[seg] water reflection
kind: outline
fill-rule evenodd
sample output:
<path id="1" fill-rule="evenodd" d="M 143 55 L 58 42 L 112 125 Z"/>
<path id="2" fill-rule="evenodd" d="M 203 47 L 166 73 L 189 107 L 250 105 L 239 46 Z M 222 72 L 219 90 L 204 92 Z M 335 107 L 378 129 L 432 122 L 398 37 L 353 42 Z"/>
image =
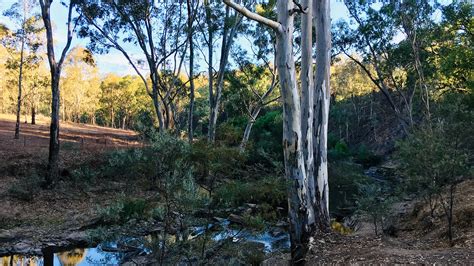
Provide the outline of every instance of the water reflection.
<path id="1" fill-rule="evenodd" d="M 74 266 L 97 265 L 116 265 L 120 263 L 121 254 L 114 252 L 104 252 L 100 246 L 93 248 L 75 248 L 67 251 L 55 252 L 52 250 L 43 250 L 43 256 L 15 255 L 0 257 L 0 266 L 42 266 L 40 265 L 48 266 L 52 265 L 65 266 Z"/>
<path id="2" fill-rule="evenodd" d="M 66 250 L 42 249 L 43 256 L 32 256 L 16 255 L 0 257 L 0 266 L 50 266 L 48 265 L 69 266 L 100 265 L 118 265 L 137 255 L 149 254 L 161 246 L 163 236 L 160 234 L 134 238 L 128 237 L 112 242 L 103 242 L 99 246 L 92 248 L 75 248 Z M 233 244 L 238 245 L 246 243 L 260 243 L 265 253 L 287 250 L 290 246 L 288 233 L 282 230 L 272 230 L 259 233 L 242 229 L 238 230 L 231 227 L 229 221 L 225 221 L 216 226 L 214 223 L 207 226 L 194 227 L 190 235 L 177 237 L 172 235 L 167 235 L 165 243 L 173 244 L 178 239 L 184 238 L 192 241 L 206 234 L 216 243 L 225 240 L 232 240 Z"/>
<path id="3" fill-rule="evenodd" d="M 79 263 L 83 261 L 86 253 L 86 250 L 82 248 L 79 248 L 68 251 L 58 253 L 57 256 L 62 266 L 75 266 L 79 264 Z"/>
<path id="4" fill-rule="evenodd" d="M 19 255 L 10 255 L 12 256 L 1 257 L 0 260 L 0 265 L 3 266 L 25 266 L 29 265 L 31 266 L 42 265 L 41 259 L 40 258 L 35 256 L 31 256 L 27 257 Z"/>

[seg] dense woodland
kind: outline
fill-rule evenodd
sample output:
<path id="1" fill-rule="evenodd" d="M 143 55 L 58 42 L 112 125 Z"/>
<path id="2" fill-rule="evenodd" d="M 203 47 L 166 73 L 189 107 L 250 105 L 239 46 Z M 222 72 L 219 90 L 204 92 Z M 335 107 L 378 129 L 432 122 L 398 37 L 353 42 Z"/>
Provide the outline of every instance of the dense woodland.
<path id="1" fill-rule="evenodd" d="M 418 217 L 413 227 L 423 224 L 424 235 L 437 226 L 443 232 L 433 238 L 447 249 L 447 259 L 452 246 L 472 248 L 474 205 L 464 206 L 471 196 L 460 193 L 472 187 L 474 130 L 474 31 L 473 6 L 467 0 L 441 4 L 433 1 L 343 1 L 349 16 L 331 21 L 330 0 L 206 1 L 191 0 L 171 1 L 108 1 L 104 0 L 72 1 L 32 0 L 18 0 L 4 10 L 0 30 L 0 113 L 14 115 L 16 119 L 5 138 L 21 140 L 25 125 L 36 125 L 38 118 L 48 118 L 49 144 L 47 151 L 35 152 L 40 161 L 21 172 L 2 195 L 2 200 L 35 201 L 34 195 L 43 195 L 49 191 L 89 191 L 116 181 L 133 186 L 143 194 L 134 194 L 122 187 L 109 203 L 93 211 L 99 217 L 90 233 L 96 245 L 111 237 L 107 232 L 113 231 L 135 236 L 137 229 L 159 224 L 161 229 L 145 256 L 149 264 L 260 264 L 268 257 L 293 264 L 329 262 L 322 251 L 330 238 L 355 235 L 363 224 L 374 232 L 374 237 L 395 237 L 404 230 L 395 216 L 399 203 L 407 201 L 421 207 L 402 217 Z M 69 142 L 62 139 L 62 122 L 136 131 L 140 144 L 83 154 Z M 281 235 L 288 235 L 289 246 L 278 254 L 260 255 L 230 252 L 239 230 L 267 231 L 282 227 Z M 105 71 L 98 66 L 97 59 L 113 51 L 134 70 L 124 75 Z M 229 222 L 237 234 L 218 241 L 213 235 L 214 229 Z M 9 169 L 19 166 L 13 157 L 6 157 L 1 169 L 8 177 Z M 52 5 L 66 13 L 67 21 L 54 21 Z M 87 46 L 74 45 L 74 40 L 86 40 Z M 50 261 L 43 251 L 45 265 Z"/>

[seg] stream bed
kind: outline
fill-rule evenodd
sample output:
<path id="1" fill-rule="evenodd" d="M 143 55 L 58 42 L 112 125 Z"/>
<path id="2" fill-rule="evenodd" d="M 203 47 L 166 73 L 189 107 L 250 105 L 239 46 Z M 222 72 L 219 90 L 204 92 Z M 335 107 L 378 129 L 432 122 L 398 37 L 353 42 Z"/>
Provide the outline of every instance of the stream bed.
<path id="1" fill-rule="evenodd" d="M 153 243 L 159 243 L 156 236 L 148 235 L 143 237 L 135 238 L 130 237 L 110 242 L 103 242 L 95 247 L 75 247 L 43 249 L 40 255 L 11 254 L 0 258 L 0 265 L 14 265 L 18 266 L 29 265 L 67 265 L 71 266 L 78 265 L 118 265 L 128 261 L 133 257 L 151 255 Z M 243 243 L 252 243 L 259 247 L 258 251 L 266 254 L 278 251 L 287 251 L 290 245 L 288 233 L 282 229 L 274 228 L 257 233 L 246 229 L 236 229 L 230 226 L 228 220 L 220 224 L 219 230 L 212 230 L 210 224 L 207 231 L 204 227 L 194 227 L 194 229 L 187 239 L 191 240 L 196 239 L 206 235 L 211 239 L 213 243 L 221 243 L 221 241 L 227 241 L 229 248 L 238 249 Z"/>

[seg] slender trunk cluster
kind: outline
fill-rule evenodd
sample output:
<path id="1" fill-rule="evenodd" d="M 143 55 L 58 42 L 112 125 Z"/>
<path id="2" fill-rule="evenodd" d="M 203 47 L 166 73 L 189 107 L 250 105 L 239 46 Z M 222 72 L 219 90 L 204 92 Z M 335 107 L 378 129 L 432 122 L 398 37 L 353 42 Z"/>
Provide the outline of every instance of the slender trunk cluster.
<path id="1" fill-rule="evenodd" d="M 292 264 L 304 264 L 310 238 L 318 229 L 324 231 L 329 229 L 327 150 L 327 138 L 330 95 L 330 55 L 331 47 L 329 5 L 329 0 L 303 0 L 299 6 L 292 1 L 282 0 L 277 0 L 277 7 L 278 21 L 271 20 L 252 12 L 231 0 L 224 0 L 225 3 L 247 17 L 263 24 L 273 29 L 276 34 L 276 62 L 283 106 L 283 140 L 285 175 L 289 182 L 288 195 Z M 296 66 L 293 51 L 293 42 L 294 16 L 300 12 L 302 17 L 301 28 L 301 74 L 298 82 L 296 74 Z M 316 29 L 316 47 L 317 51 L 316 64 L 316 71 L 313 79 L 312 37 L 313 33 L 313 25 Z"/>
<path id="2" fill-rule="evenodd" d="M 207 42 L 208 48 L 208 55 L 209 65 L 208 69 L 209 75 L 209 96 L 210 112 L 208 128 L 208 142 L 215 142 L 217 121 L 219 113 L 222 93 L 224 85 L 224 78 L 225 70 L 227 67 L 229 59 L 230 51 L 237 33 L 237 28 L 241 21 L 242 17 L 240 14 L 232 15 L 231 12 L 230 7 L 226 7 L 224 20 L 226 25 L 224 25 L 222 37 L 221 49 L 218 72 L 217 70 L 216 84 L 214 84 L 214 70 L 212 65 L 213 61 L 213 41 L 214 31 L 211 7 L 208 0 L 205 7 L 206 13 L 206 21 L 208 28 L 208 38 Z M 228 22 L 233 19 L 235 21 L 231 24 L 227 26 Z"/>

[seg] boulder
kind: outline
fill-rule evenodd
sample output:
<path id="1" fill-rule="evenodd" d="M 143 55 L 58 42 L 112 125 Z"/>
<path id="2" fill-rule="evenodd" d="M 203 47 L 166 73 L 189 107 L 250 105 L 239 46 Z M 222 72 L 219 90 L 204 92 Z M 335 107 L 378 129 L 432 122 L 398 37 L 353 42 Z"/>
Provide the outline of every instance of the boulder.
<path id="1" fill-rule="evenodd" d="M 234 214 L 230 214 L 228 218 L 229 221 L 233 223 L 240 224 L 244 224 L 244 220 L 242 216 Z"/>

